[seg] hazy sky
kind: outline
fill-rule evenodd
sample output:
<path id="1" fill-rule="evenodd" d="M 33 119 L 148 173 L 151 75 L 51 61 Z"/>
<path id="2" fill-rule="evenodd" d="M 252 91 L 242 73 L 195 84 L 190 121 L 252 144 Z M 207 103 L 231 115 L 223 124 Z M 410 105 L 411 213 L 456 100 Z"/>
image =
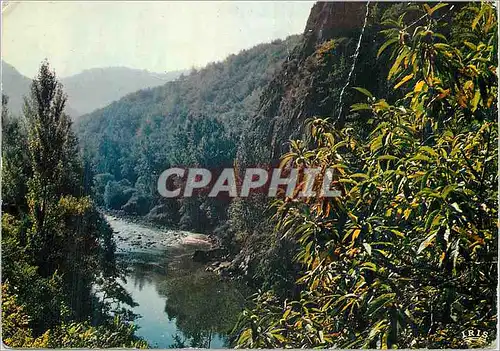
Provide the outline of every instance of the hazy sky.
<path id="1" fill-rule="evenodd" d="M 231 54 L 260 43 L 303 32 L 312 2 L 210 2 L 206 1 L 194 2 L 150 2 L 142 1 L 132 2 L 118 1 L 96 2 L 21 2 L 15 3 L 11 1 L 3 11 L 2 32 L 2 58 L 13 65 L 24 75 L 31 77 L 35 75 L 41 61 L 46 57 L 59 76 L 68 76 L 92 67 L 123 66 L 160 72 L 204 66 L 209 62 L 222 59 Z"/>

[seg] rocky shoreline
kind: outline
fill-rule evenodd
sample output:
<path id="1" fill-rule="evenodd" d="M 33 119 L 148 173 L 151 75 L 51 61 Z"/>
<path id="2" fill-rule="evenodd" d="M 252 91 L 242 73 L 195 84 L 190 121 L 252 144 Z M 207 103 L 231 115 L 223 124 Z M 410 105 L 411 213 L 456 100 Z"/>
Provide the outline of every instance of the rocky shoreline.
<path id="1" fill-rule="evenodd" d="M 148 228 L 152 230 L 171 234 L 178 240 L 182 241 L 182 244 L 191 245 L 202 244 L 209 245 L 211 250 L 219 247 L 219 241 L 214 235 L 208 234 L 195 233 L 188 231 L 182 230 L 178 228 L 165 226 L 148 220 L 142 216 L 126 214 L 124 211 L 108 210 L 100 209 L 100 211 L 104 216 L 108 222 L 115 220 L 122 220 L 132 224 Z M 141 233 L 137 233 L 135 240 L 131 241 L 132 246 L 145 247 L 155 246 L 154 240 L 149 240 L 143 243 L 143 236 Z M 127 241 L 131 239 L 129 236 L 123 236 L 113 228 L 115 237 L 120 241 Z"/>
<path id="2" fill-rule="evenodd" d="M 122 213 L 122 211 L 108 211 L 101 210 L 106 219 L 113 229 L 114 235 L 117 245 L 117 253 L 122 254 L 138 252 L 160 251 L 177 246 L 189 247 L 193 247 L 193 251 L 191 255 L 192 260 L 205 266 L 205 270 L 214 272 L 229 279 L 232 275 L 230 272 L 234 263 L 231 259 L 228 251 L 223 248 L 215 236 L 185 231 L 174 228 L 170 228 L 153 223 L 140 216 L 133 216 Z M 127 230 L 116 230 L 123 224 L 121 222 L 127 222 Z"/>

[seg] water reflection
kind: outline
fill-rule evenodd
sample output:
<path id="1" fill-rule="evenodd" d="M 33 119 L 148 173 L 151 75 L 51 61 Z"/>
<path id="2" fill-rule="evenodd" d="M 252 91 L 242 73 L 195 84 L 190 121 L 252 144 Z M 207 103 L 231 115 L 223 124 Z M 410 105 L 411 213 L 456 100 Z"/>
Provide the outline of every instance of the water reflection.
<path id="1" fill-rule="evenodd" d="M 232 283 L 222 280 L 212 272 L 206 272 L 204 267 L 192 261 L 190 257 L 193 248 L 177 248 L 159 253 L 129 253 L 121 258 L 128 262 L 129 269 L 126 282 L 124 286 L 138 304 L 132 311 L 142 316 L 134 322 L 140 327 L 137 334 L 143 337 L 154 347 L 164 348 L 175 347 L 223 348 L 227 346 L 227 334 L 236 322 L 237 316 L 243 306 L 244 298 L 239 289 Z"/>
<path id="2" fill-rule="evenodd" d="M 182 331 L 184 336 L 189 340 L 189 347 L 210 347 L 214 337 L 224 335 L 229 332 L 236 322 L 235 317 L 242 308 L 241 299 L 233 287 L 222 281 L 212 274 L 199 270 L 195 274 L 173 277 L 164 281 L 160 286 L 160 291 L 164 292 L 167 297 L 167 303 L 164 309 L 170 320 L 175 319 L 177 327 Z"/>

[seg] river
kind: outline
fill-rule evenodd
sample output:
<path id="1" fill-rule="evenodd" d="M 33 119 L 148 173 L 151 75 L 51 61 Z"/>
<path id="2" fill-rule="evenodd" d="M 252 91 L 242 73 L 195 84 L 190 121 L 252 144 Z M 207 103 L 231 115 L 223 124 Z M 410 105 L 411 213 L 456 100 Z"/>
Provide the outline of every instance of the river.
<path id="1" fill-rule="evenodd" d="M 145 339 L 153 347 L 164 348 L 179 347 L 228 348 L 227 335 L 235 323 L 244 303 L 243 289 L 234 283 L 222 279 L 213 272 L 207 272 L 204 265 L 195 262 L 190 258 L 195 249 L 208 249 L 210 245 L 206 236 L 182 231 L 169 230 L 165 231 L 112 216 L 105 216 L 114 232 L 117 249 L 117 261 L 127 272 L 125 278 L 121 283 L 138 305 L 130 309 L 138 316 L 134 323 L 139 327 L 137 334 Z"/>

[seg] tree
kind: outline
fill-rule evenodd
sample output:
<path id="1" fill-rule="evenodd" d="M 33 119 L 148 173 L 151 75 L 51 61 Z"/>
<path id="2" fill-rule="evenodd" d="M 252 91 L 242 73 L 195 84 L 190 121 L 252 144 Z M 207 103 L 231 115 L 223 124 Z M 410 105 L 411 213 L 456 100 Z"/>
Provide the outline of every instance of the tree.
<path id="1" fill-rule="evenodd" d="M 133 194 L 134 190 L 131 186 L 130 182 L 125 179 L 118 182 L 112 180 L 108 181 L 105 187 L 104 196 L 104 202 L 108 209 L 120 210 L 129 200 Z"/>
<path id="2" fill-rule="evenodd" d="M 2 193 L 2 206 L 4 211 L 26 211 L 26 203 L 25 199 L 27 192 L 27 188 L 26 183 L 31 174 L 31 170 L 29 163 L 28 144 L 25 137 L 26 131 L 21 120 L 10 115 L 8 109 L 8 97 L 2 94 L 2 134 L 3 138 L 2 147 L 2 182 L 3 186 Z"/>
<path id="3" fill-rule="evenodd" d="M 80 196 L 82 188 L 79 181 L 82 170 L 79 160 L 76 139 L 72 131 L 69 116 L 64 113 L 66 98 L 62 90 L 62 86 L 56 79 L 55 73 L 51 72 L 48 63 L 44 62 L 41 66 L 39 74 L 32 84 L 30 97 L 25 100 L 24 115 L 28 124 L 28 146 L 32 176 L 28 182 L 28 202 L 29 212 L 33 225 L 29 233 L 28 244 L 36 257 L 36 263 L 40 268 L 43 275 L 51 274 L 56 268 L 55 260 L 50 260 L 54 245 L 56 228 L 50 218 L 59 214 L 60 208 L 59 200 L 64 196 Z"/>
<path id="4" fill-rule="evenodd" d="M 48 63 L 44 62 L 32 84 L 30 97 L 26 99 L 24 111 L 28 129 L 23 129 L 19 121 L 3 119 L 5 138 L 10 144 L 2 153 L 2 160 L 6 166 L 2 170 L 2 175 L 15 192 L 8 195 L 9 202 L 3 207 L 2 220 L 2 285 L 5 289 L 7 298 L 2 300 L 2 317 L 10 323 L 3 336 L 10 346 L 25 347 L 88 346 L 132 346 L 141 341 L 133 335 L 134 327 L 127 321 L 118 320 L 114 322 L 109 312 L 109 301 L 100 301 L 93 291 L 102 291 L 110 300 L 133 304 L 131 299 L 116 282 L 118 275 L 114 254 L 115 248 L 111 230 L 87 194 L 92 186 L 90 164 L 83 168 L 69 118 L 64 112 L 66 98 L 54 73 L 50 71 Z M 102 343 L 95 343 L 96 338 L 106 338 Z M 5 118 L 6 107 L 4 103 L 3 113 Z M 27 179 L 27 187 L 22 186 Z"/>

